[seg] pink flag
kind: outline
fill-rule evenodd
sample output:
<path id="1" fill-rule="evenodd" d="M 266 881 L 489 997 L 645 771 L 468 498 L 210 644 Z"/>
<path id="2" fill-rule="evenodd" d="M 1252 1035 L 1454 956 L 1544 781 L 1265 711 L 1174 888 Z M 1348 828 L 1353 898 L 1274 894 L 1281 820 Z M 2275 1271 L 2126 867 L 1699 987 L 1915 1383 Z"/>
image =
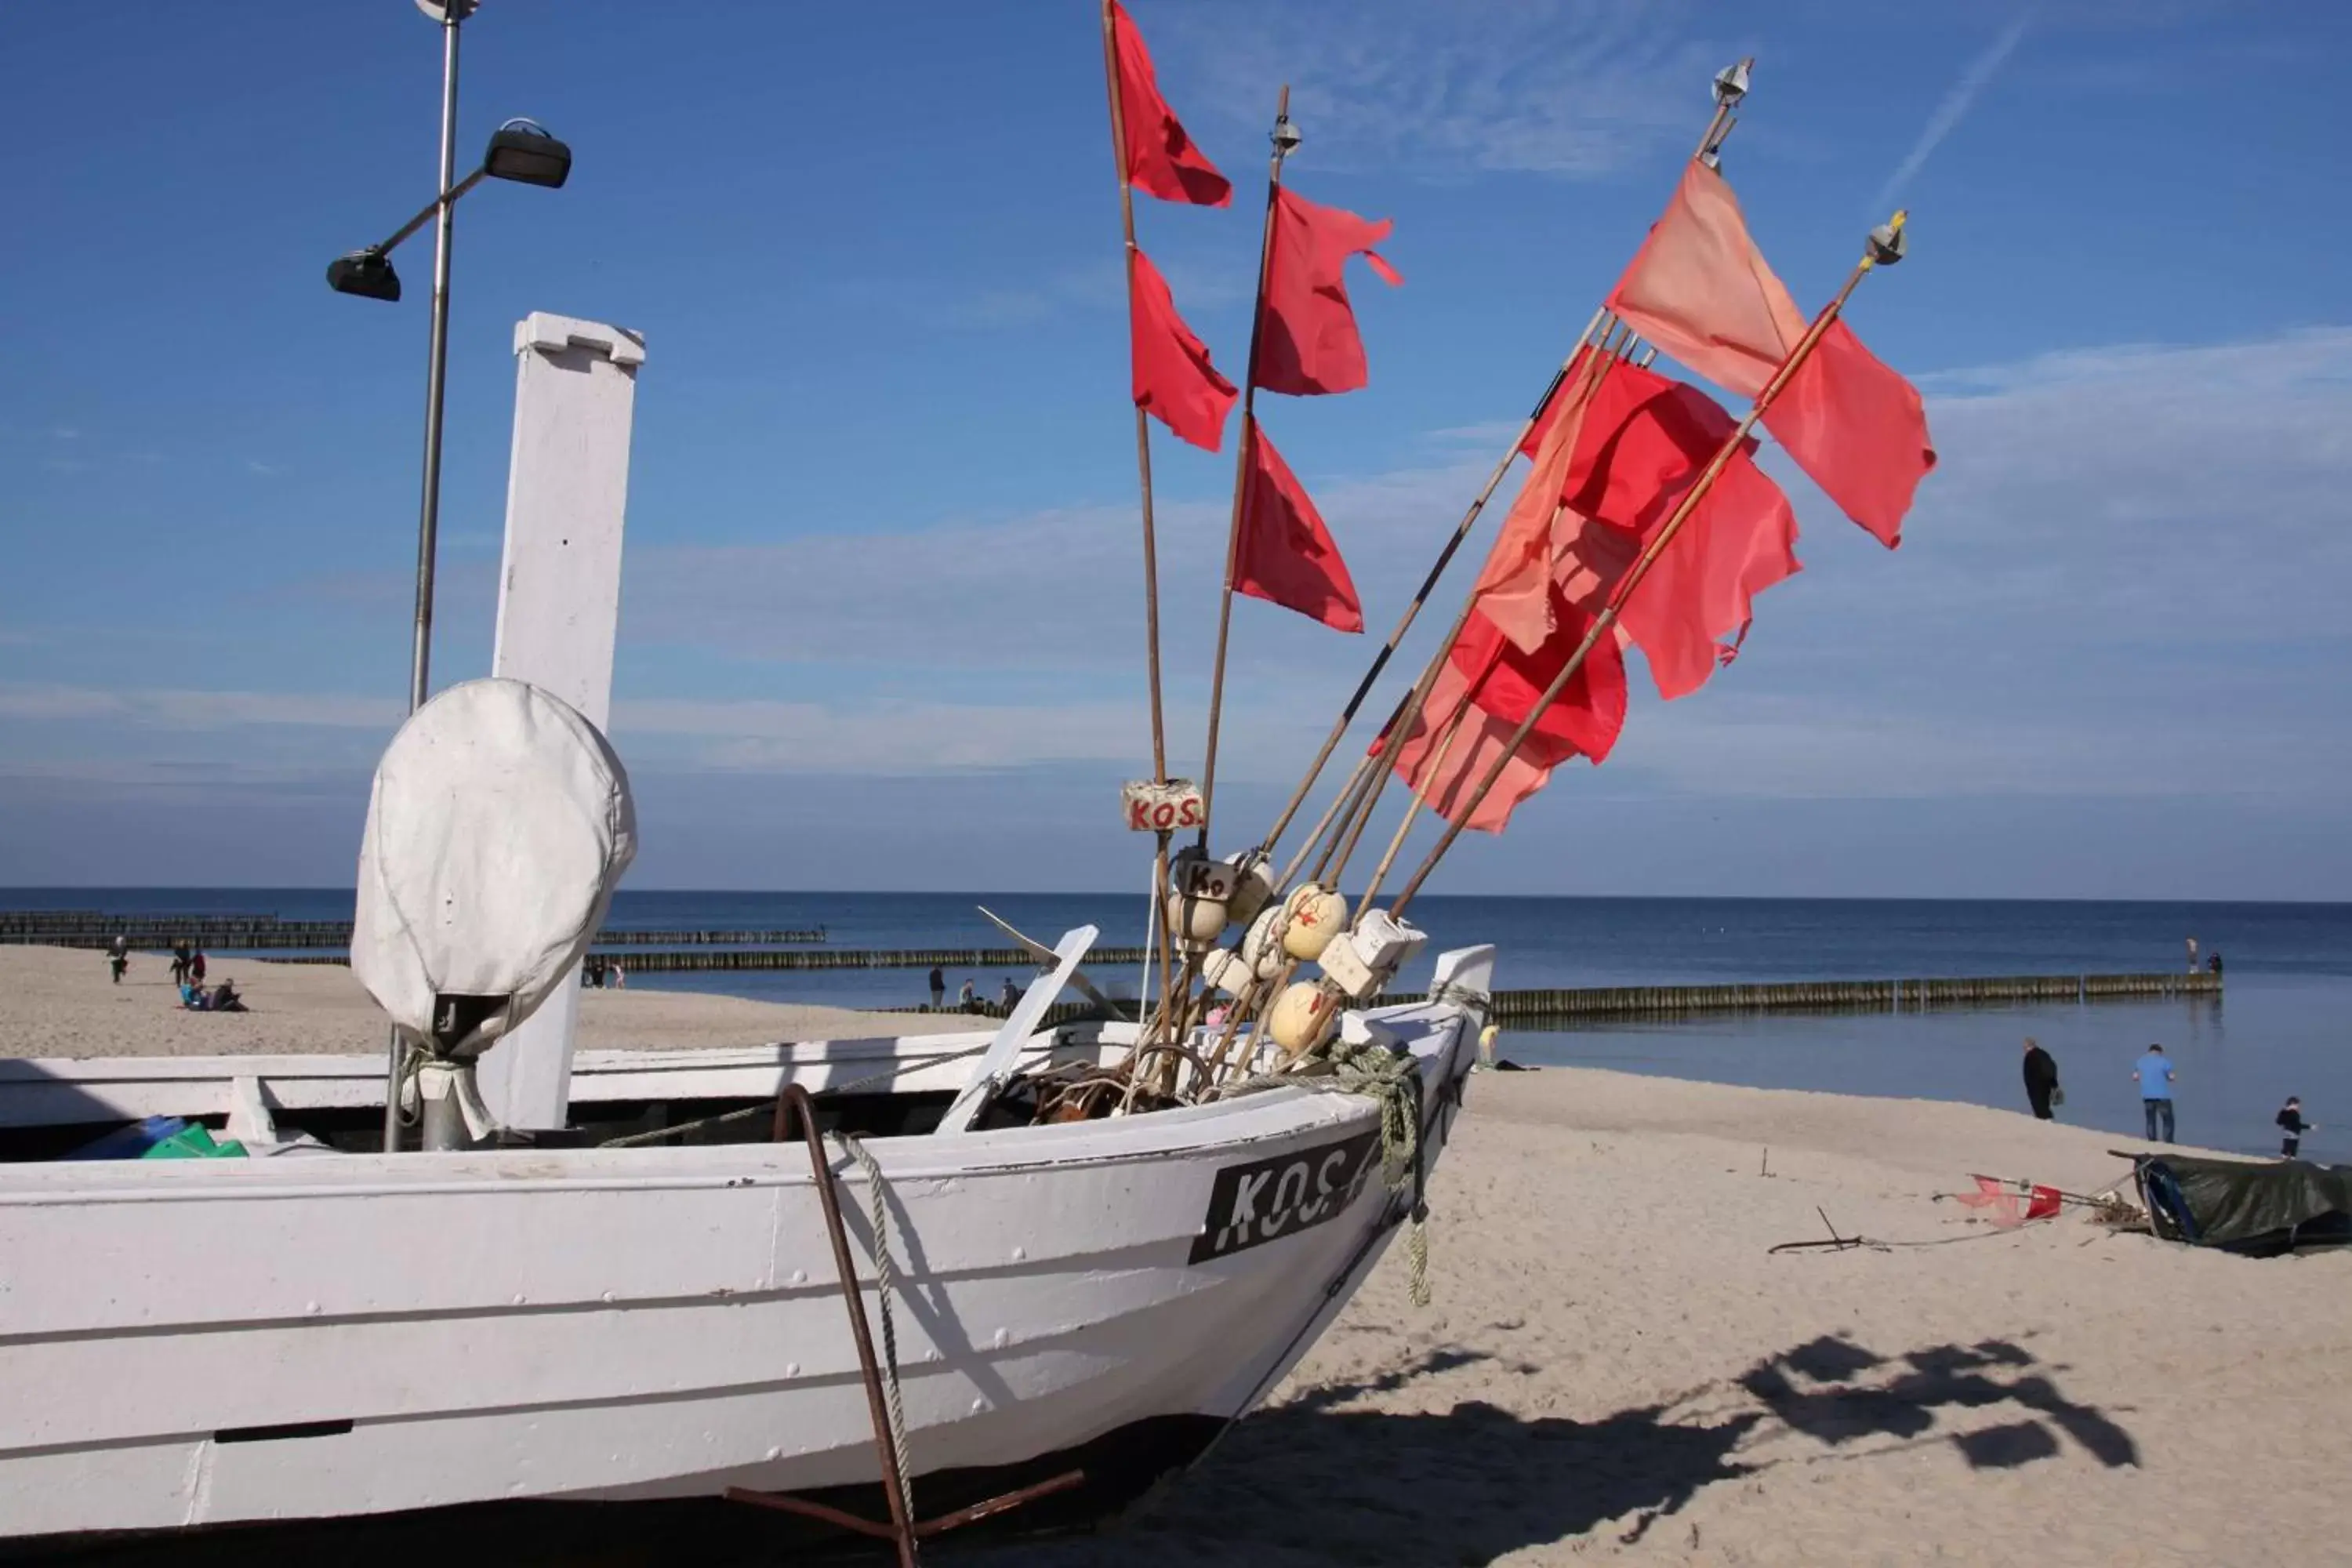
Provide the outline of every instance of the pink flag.
<path id="1" fill-rule="evenodd" d="M 1143 251 L 1134 251 L 1130 309 L 1132 389 L 1135 404 L 1161 420 L 1181 438 L 1213 452 L 1220 448 L 1223 421 L 1237 395 L 1237 389 L 1215 369 L 1205 346 L 1179 316 L 1164 279 Z"/>
<path id="2" fill-rule="evenodd" d="M 1712 381 L 1751 398 L 1762 390 L 1801 339 L 1809 323 L 1753 244 L 1734 193 L 1719 174 L 1695 159 L 1687 164 L 1675 195 L 1612 294 L 1608 304 L 1623 321 L 1659 349 Z"/>
<path id="3" fill-rule="evenodd" d="M 1831 324 L 1807 358 L 1778 394 L 1762 421 L 1795 460 L 1852 520 L 1891 548 L 1900 543 L 1900 528 L 1920 481 L 1936 463 L 1920 395 L 1912 384 L 1872 355 L 1842 319 Z"/>

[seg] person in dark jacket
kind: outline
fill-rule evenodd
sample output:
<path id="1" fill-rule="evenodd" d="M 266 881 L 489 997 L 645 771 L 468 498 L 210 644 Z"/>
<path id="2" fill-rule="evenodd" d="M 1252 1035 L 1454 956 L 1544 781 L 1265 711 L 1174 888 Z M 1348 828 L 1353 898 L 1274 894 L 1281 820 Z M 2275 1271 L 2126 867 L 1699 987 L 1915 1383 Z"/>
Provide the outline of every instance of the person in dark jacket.
<path id="1" fill-rule="evenodd" d="M 2305 1121 L 2302 1115 L 2299 1097 L 2289 1097 L 2274 1120 L 2283 1131 L 2282 1156 L 2288 1159 L 2298 1158 L 2301 1139 L 2304 1133 L 2315 1128 L 2315 1124 Z"/>
<path id="2" fill-rule="evenodd" d="M 2040 1120 L 2053 1120 L 2053 1097 L 2059 1089 L 2059 1077 L 2053 1058 L 2032 1038 L 2028 1037 L 2024 1042 L 2022 1070 L 2024 1084 L 2033 1115 Z"/>

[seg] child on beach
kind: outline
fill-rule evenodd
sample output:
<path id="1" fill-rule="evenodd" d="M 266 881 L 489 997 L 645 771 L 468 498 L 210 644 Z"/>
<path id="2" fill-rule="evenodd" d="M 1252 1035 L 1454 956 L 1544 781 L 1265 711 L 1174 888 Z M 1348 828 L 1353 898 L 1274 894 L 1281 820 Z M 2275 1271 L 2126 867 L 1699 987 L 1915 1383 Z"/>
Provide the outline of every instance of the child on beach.
<path id="1" fill-rule="evenodd" d="M 2300 1098 L 2290 1096 L 2274 1120 L 2283 1131 L 2282 1156 L 2290 1160 L 2298 1157 L 2300 1142 L 2304 1132 L 2315 1129 L 2315 1124 L 2305 1121 L 2302 1116 Z"/>

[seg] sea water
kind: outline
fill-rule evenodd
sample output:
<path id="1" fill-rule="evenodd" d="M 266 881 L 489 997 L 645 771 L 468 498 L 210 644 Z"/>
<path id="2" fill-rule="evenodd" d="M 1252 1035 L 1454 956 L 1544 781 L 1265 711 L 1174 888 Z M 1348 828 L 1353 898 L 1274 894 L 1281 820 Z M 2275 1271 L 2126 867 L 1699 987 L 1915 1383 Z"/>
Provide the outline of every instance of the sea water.
<path id="1" fill-rule="evenodd" d="M 2175 1058 L 2179 1138 L 2248 1153 L 2276 1152 L 2273 1116 L 2287 1094 L 2299 1094 L 2319 1130 L 2303 1146 L 2310 1158 L 2352 1160 L 2352 905 L 2050 901 L 1488 898 L 1428 896 L 1411 910 L 1436 949 L 1490 942 L 1498 947 L 1496 984 L 1522 988 L 2183 970 L 2188 936 L 2225 957 L 2225 998 L 2024 1005 L 1900 1013 L 1735 1016 L 1504 1032 L 1502 1054 L 1529 1066 L 1572 1064 L 1748 1085 L 1948 1100 L 2022 1110 L 2021 1038 L 2034 1036 L 2057 1059 L 2066 1097 L 2060 1118 L 2137 1142 L 2143 1120 L 2131 1065 L 2151 1042 Z M 824 927 L 831 948 L 1008 947 L 979 904 L 1047 943 L 1077 923 L 1098 924 L 1104 945 L 1140 945 L 1145 914 L 1141 895 L 622 891 L 611 925 L 676 930 Z M 348 889 L 0 889 L 0 907 L 350 918 Z M 851 1006 L 903 1006 L 928 999 L 920 969 L 631 974 L 630 984 Z M 991 998 L 1007 976 L 1025 984 L 1033 969 L 947 971 L 950 995 L 969 978 Z M 1104 989 L 1132 995 L 1139 976 L 1094 964 L 1088 972 Z M 1427 958 L 1399 984 L 1425 982 Z"/>

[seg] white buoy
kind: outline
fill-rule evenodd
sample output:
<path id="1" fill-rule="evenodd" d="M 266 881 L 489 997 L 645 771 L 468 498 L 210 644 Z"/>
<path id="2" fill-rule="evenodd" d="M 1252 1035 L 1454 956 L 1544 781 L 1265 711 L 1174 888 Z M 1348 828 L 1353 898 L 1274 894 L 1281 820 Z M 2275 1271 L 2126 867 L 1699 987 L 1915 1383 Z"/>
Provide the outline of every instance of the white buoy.
<path id="1" fill-rule="evenodd" d="M 1241 958 L 1259 981 L 1272 980 L 1280 973 L 1286 960 L 1279 932 L 1285 910 L 1281 905 L 1269 905 L 1261 910 L 1250 925 L 1239 950 Z"/>
<path id="2" fill-rule="evenodd" d="M 1297 1053 L 1313 1043 L 1340 1000 L 1312 983 L 1299 982 L 1286 987 L 1274 1005 L 1269 1017 L 1268 1031 L 1276 1045 L 1286 1053 Z"/>
<path id="3" fill-rule="evenodd" d="M 1347 903 L 1339 895 L 1308 882 L 1294 891 L 1285 902 L 1287 919 L 1283 937 L 1283 949 L 1293 958 L 1307 963 L 1318 958 L 1333 938 L 1342 932 L 1347 920 Z"/>

